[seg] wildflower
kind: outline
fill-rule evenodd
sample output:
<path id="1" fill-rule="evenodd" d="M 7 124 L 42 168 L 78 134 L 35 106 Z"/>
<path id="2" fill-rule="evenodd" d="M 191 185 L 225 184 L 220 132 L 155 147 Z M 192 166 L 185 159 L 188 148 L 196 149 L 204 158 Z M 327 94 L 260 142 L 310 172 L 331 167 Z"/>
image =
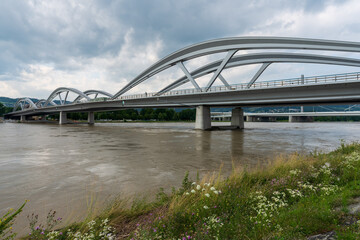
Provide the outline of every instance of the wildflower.
<path id="1" fill-rule="evenodd" d="M 195 193 L 196 192 L 193 188 L 193 190 L 191 190 L 191 193 Z"/>
<path id="2" fill-rule="evenodd" d="M 208 205 L 207 207 L 206 205 L 202 208 L 207 209 L 208 209 Z"/>
<path id="3" fill-rule="evenodd" d="M 210 194 L 206 193 L 205 195 L 206 197 L 210 197 Z"/>
<path id="4" fill-rule="evenodd" d="M 293 170 L 290 170 L 289 174 L 290 172 L 290 175 L 294 176 L 298 176 L 301 172 L 301 170 L 297 169 Z"/>
<path id="5" fill-rule="evenodd" d="M 189 192 L 186 192 L 185 195 L 189 195 Z"/>
<path id="6" fill-rule="evenodd" d="M 217 195 L 218 195 L 220 191 L 216 191 L 215 189 L 214 193 Z"/>
<path id="7" fill-rule="evenodd" d="M 213 187 L 210 188 L 211 191 L 215 191 L 216 189 Z"/>
<path id="8" fill-rule="evenodd" d="M 201 189 L 201 186 L 199 185 L 197 185 L 196 189 L 199 190 Z"/>
<path id="9" fill-rule="evenodd" d="M 330 167 L 330 163 L 328 162 L 327 162 L 323 165 L 326 166 L 328 169 Z"/>
<path id="10" fill-rule="evenodd" d="M 192 182 L 191 186 L 192 185 L 196 185 L 196 182 Z"/>

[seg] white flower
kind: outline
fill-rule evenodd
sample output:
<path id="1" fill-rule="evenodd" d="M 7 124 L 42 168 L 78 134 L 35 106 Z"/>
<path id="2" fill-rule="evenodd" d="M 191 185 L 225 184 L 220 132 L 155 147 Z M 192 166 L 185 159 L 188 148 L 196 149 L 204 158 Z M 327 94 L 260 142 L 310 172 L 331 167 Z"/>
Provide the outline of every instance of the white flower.
<path id="1" fill-rule="evenodd" d="M 191 193 L 195 193 L 196 192 L 193 188 L 193 190 L 191 190 Z"/>
<path id="2" fill-rule="evenodd" d="M 201 186 L 199 185 L 197 185 L 196 189 L 199 190 L 201 189 Z"/>
<path id="3" fill-rule="evenodd" d="M 207 189 L 203 188 L 202 191 L 205 191 Z"/>
<path id="4" fill-rule="evenodd" d="M 210 194 L 208 193 L 205 194 L 206 197 L 210 197 Z"/>
<path id="5" fill-rule="evenodd" d="M 202 208 L 207 209 L 208 209 L 208 205 L 207 207 L 206 205 Z"/>
<path id="6" fill-rule="evenodd" d="M 210 188 L 211 191 L 215 191 L 216 189 L 213 187 Z"/>
<path id="7" fill-rule="evenodd" d="M 192 182 L 192 185 L 196 185 L 196 182 Z"/>
<path id="8" fill-rule="evenodd" d="M 330 163 L 328 162 L 327 162 L 323 165 L 326 166 L 328 169 L 330 167 Z"/>
<path id="9" fill-rule="evenodd" d="M 186 192 L 185 195 L 189 195 L 189 192 Z"/>
<path id="10" fill-rule="evenodd" d="M 220 192 L 215 190 L 214 192 L 216 195 L 220 194 L 218 193 Z"/>

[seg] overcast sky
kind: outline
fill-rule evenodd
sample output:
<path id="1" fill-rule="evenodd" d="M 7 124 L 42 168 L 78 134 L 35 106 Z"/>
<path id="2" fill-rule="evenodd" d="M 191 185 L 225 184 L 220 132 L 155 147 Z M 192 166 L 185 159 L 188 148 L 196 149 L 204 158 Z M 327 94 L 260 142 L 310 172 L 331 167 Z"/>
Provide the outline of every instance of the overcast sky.
<path id="1" fill-rule="evenodd" d="M 151 0 L 112 0 L 61 0 L 28 1 L 1 0 L 0 8 L 0 96 L 47 98 L 54 89 L 61 86 L 77 88 L 82 91 L 89 89 L 101 89 L 114 94 L 138 74 L 161 58 L 181 48 L 210 39 L 241 36 L 286 36 L 355 41 L 360 42 L 360 1 L 356 0 L 323 1 L 319 0 L 247 0 L 207 0 Z M 273 64 L 260 79 L 267 80 L 281 78 L 297 77 L 301 74 L 310 75 L 357 71 L 357 68 L 334 67 L 304 64 Z M 130 92 L 150 92 L 159 90 L 182 75 L 180 69 L 172 68 L 139 85 Z M 247 81 L 260 66 L 256 65 L 224 71 L 224 76 L 232 83 Z M 184 63 L 191 70 L 206 62 L 222 57 L 221 55 L 197 59 Z M 199 85 L 206 85 L 207 78 L 199 79 Z M 359 55 L 349 53 L 341 56 L 360 57 Z"/>

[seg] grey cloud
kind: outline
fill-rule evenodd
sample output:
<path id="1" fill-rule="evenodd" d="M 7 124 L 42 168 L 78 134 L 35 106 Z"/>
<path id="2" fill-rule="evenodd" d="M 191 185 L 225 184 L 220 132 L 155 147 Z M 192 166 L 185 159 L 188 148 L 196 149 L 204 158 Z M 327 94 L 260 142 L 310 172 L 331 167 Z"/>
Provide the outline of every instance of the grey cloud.
<path id="1" fill-rule="evenodd" d="M 41 64 L 54 66 L 54 69 L 68 72 L 85 71 L 84 66 L 90 65 L 93 58 L 116 58 L 121 50 L 125 43 L 125 35 L 132 30 L 131 45 L 130 53 L 126 56 L 131 57 L 138 51 L 143 51 L 149 42 L 159 39 L 163 46 L 157 51 L 157 57 L 162 57 L 188 45 L 211 39 L 244 35 L 250 32 L 265 29 L 268 20 L 287 12 L 300 11 L 314 13 L 323 11 L 327 6 L 344 4 L 348 1 L 334 0 L 271 0 L 246 1 L 230 0 L 151 0 L 81 0 L 77 1 L 67 0 L 60 1 L 54 0 L 21 0 L 17 1 L 9 0 L 2 0 L 0 4 L 0 81 L 19 81 L 21 72 L 30 64 Z M 115 72 L 115 76 L 111 75 L 113 79 L 129 79 L 143 70 L 144 64 L 129 69 L 123 68 L 126 58 L 119 63 L 123 65 L 108 66 L 104 71 Z M 286 24 L 291 25 L 292 23 L 272 22 L 269 26 L 272 30 Z M 354 22 L 354 27 L 358 28 L 358 24 Z"/>

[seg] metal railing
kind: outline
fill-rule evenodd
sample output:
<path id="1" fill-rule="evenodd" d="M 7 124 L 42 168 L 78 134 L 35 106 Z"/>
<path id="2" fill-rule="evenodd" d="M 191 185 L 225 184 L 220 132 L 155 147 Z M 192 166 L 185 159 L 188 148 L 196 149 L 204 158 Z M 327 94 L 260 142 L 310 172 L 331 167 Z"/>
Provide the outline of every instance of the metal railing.
<path id="1" fill-rule="evenodd" d="M 221 92 L 237 90 L 262 89 L 260 88 L 274 88 L 294 86 L 309 85 L 320 85 L 326 83 L 348 82 L 353 81 L 359 81 L 360 77 L 360 72 L 353 73 L 349 73 L 329 75 L 316 76 L 301 78 L 302 77 L 297 78 L 278 80 L 264 81 L 260 82 L 256 82 L 248 88 L 247 83 L 230 85 L 231 89 L 229 89 L 225 86 L 215 86 L 210 88 L 207 92 Z M 201 91 L 197 89 L 187 89 L 170 91 L 165 93 L 159 96 L 164 96 L 183 95 L 194 94 L 205 93 L 205 88 L 201 88 Z M 157 97 L 156 93 L 146 93 L 142 94 L 127 95 L 117 98 L 121 100 L 134 99 L 152 97 Z"/>

